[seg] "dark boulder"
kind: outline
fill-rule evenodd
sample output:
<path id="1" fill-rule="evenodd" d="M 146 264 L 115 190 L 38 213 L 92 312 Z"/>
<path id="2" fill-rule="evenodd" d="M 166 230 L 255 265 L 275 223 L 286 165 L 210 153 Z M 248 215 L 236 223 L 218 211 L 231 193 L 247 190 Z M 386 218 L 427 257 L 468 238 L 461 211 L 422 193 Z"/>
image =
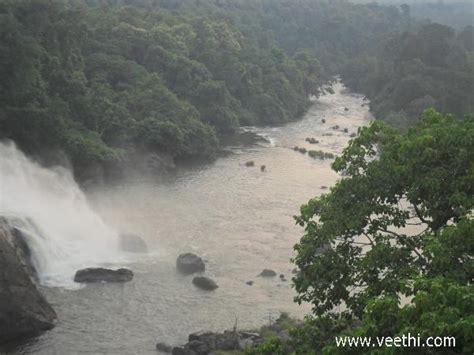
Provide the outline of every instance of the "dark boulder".
<path id="1" fill-rule="evenodd" d="M 0 343 L 19 338 L 37 335 L 43 331 L 48 330 L 54 327 L 57 316 L 55 312 L 40 292 L 36 284 L 34 272 L 30 265 L 29 256 L 30 250 L 23 238 L 19 239 L 19 230 L 14 231 L 5 218 L 0 218 Z"/>
<path id="2" fill-rule="evenodd" d="M 259 276 L 264 277 L 274 277 L 278 274 L 276 272 L 270 269 L 264 269 L 259 275 Z"/>
<path id="3" fill-rule="evenodd" d="M 182 347 L 174 347 L 172 350 L 172 355 L 194 355 L 195 353 Z"/>
<path id="4" fill-rule="evenodd" d="M 214 290 L 218 288 L 218 285 L 211 279 L 207 277 L 201 276 L 196 276 L 198 277 L 194 277 L 192 281 L 194 285 L 201 289 L 210 291 Z"/>
<path id="5" fill-rule="evenodd" d="M 205 265 L 202 259 L 196 255 L 192 253 L 186 253 L 178 256 L 176 264 L 177 268 L 181 273 L 188 274 L 205 271 Z"/>
<path id="6" fill-rule="evenodd" d="M 146 253 L 147 251 L 147 245 L 143 239 L 139 236 L 135 234 L 127 233 L 125 233 L 120 235 L 120 241 L 121 247 L 124 251 L 132 253 Z"/>
<path id="7" fill-rule="evenodd" d="M 188 343 L 176 351 L 176 355 L 186 355 L 197 354 L 202 355 L 230 351 L 238 351 L 250 348 L 262 342 L 262 338 L 258 333 L 230 331 L 225 331 L 222 333 L 204 332 L 189 334 Z"/>
<path id="8" fill-rule="evenodd" d="M 210 348 L 210 347 L 206 342 L 198 340 L 193 340 L 187 343 L 185 348 L 189 349 L 195 352 L 196 354 L 201 355 L 206 355 L 210 353 L 213 349 Z"/>
<path id="9" fill-rule="evenodd" d="M 161 342 L 156 344 L 156 350 L 163 353 L 171 353 L 173 348 L 170 346 L 164 343 Z"/>
<path id="10" fill-rule="evenodd" d="M 74 281 L 80 283 L 87 283 L 110 282 L 127 282 L 133 280 L 133 272 L 128 269 L 122 268 L 115 270 L 103 268 L 88 268 L 77 271 L 75 275 Z"/>

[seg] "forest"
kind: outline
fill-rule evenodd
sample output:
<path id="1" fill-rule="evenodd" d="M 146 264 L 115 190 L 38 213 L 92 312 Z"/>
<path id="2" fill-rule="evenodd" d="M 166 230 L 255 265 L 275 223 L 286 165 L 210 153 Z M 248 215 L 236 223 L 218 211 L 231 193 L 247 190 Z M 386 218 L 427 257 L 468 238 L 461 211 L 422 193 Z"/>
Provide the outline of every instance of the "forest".
<path id="1" fill-rule="evenodd" d="M 388 36 L 394 36 L 394 43 L 410 41 L 393 35 L 410 21 L 408 12 L 394 7 L 353 5 L 349 3 L 305 0 L 296 2 L 274 1 L 87 1 L 83 2 L 51 0 L 18 1 L 2 0 L 0 4 L 1 37 L 0 136 L 14 140 L 25 151 L 41 156 L 59 148 L 68 155 L 77 174 L 89 164 L 116 165 L 127 161 L 133 151 L 162 151 L 177 159 L 213 157 L 218 146 L 220 134 L 231 131 L 242 125 L 278 124 L 299 118 L 310 105 L 309 97 L 322 93 L 334 74 L 342 73 L 351 87 L 364 91 L 371 97 L 378 81 L 388 85 L 374 101 L 374 112 L 392 115 L 404 115 L 399 106 L 411 102 L 409 114 L 428 105 L 447 110 L 456 108 L 456 114 L 469 107 L 471 76 L 465 74 L 472 68 L 467 53 L 472 32 L 467 29 L 455 39 L 451 29 L 424 32 L 435 43 L 440 35 L 447 44 L 443 54 L 452 53 L 450 62 L 424 63 L 438 48 L 427 46 L 423 53 L 402 53 L 411 60 L 405 77 L 389 83 L 378 75 L 376 68 L 385 65 L 395 72 L 400 70 L 394 62 L 401 53 L 385 53 L 378 45 Z M 434 70 L 437 78 L 404 94 L 409 96 L 392 99 L 391 90 L 403 91 L 413 78 L 429 75 Z M 366 84 L 353 79 L 354 73 L 369 73 Z M 454 64 L 463 66 L 455 72 L 460 81 L 451 75 Z M 458 91 L 450 94 L 452 86 Z"/>

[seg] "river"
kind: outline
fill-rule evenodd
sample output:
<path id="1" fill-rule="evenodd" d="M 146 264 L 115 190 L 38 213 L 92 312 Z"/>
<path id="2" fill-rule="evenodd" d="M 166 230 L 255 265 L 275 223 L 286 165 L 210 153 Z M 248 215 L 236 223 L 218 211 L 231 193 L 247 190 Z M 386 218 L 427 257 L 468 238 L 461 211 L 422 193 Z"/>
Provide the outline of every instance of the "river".
<path id="1" fill-rule="evenodd" d="M 92 193 L 88 196 L 94 208 L 114 230 L 134 232 L 142 236 L 148 244 L 150 252 L 126 263 L 135 273 L 134 281 L 124 284 L 99 284 L 73 290 L 57 287 L 45 288 L 46 295 L 58 313 L 59 321 L 56 328 L 12 351 L 24 354 L 156 354 L 155 345 L 158 341 L 176 345 L 185 342 L 189 333 L 202 330 L 218 330 L 231 329 L 236 321 L 239 329 L 259 328 L 284 311 L 295 317 L 301 317 L 311 309 L 307 305 L 299 306 L 293 302 L 294 292 L 291 285 L 293 247 L 302 235 L 302 229 L 295 225 L 293 217 L 306 201 L 325 192 L 340 177 L 330 169 L 330 160 L 317 160 L 293 150 L 294 146 L 339 154 L 357 128 L 368 123 L 372 118 L 361 96 L 350 92 L 337 82 L 334 87 L 335 92 L 318 98 L 303 119 L 280 127 L 247 128 L 270 141 L 250 146 L 231 147 L 233 154 L 218 159 L 213 163 L 179 171 L 173 179 L 158 182 L 151 178 L 136 179 Z M 192 277 L 176 273 L 175 263 L 177 255 L 189 251 L 199 254 L 207 261 L 206 274 L 216 281 L 220 288 L 212 292 L 197 290 L 191 282 Z M 266 267 L 286 276 L 286 281 L 256 277 Z M 312 145 L 305 141 L 305 137 L 315 137 L 320 143 Z M 255 161 L 255 167 L 246 167 L 245 162 Z M 245 283 L 250 280 L 255 281 L 251 287 Z M 261 164 L 267 166 L 263 173 L 260 168 Z M 337 124 L 340 130 L 332 129 Z"/>

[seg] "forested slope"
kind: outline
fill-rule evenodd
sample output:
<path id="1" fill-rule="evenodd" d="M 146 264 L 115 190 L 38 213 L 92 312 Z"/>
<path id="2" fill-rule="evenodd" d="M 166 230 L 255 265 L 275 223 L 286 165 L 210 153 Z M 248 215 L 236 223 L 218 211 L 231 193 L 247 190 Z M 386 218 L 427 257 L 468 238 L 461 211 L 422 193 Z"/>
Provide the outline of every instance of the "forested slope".
<path id="1" fill-rule="evenodd" d="M 462 46 L 464 35 L 456 36 L 456 55 L 447 70 L 432 70 L 429 63 L 413 64 L 407 69 L 417 73 L 398 77 L 396 49 L 384 56 L 380 46 L 389 38 L 395 38 L 413 22 L 406 8 L 354 4 L 344 1 L 306 0 L 291 1 L 283 0 L 89 0 L 85 1 L 61 0 L 0 0 L 0 137 L 13 139 L 23 150 L 40 155 L 48 151 L 62 150 L 68 155 L 77 171 L 92 164 L 116 164 L 127 160 L 138 151 L 163 152 L 176 159 L 213 157 L 219 143 L 219 135 L 243 125 L 284 123 L 302 116 L 310 104 L 309 96 L 321 93 L 334 75 L 342 73 L 351 87 L 367 93 L 374 101 L 374 111 L 382 115 L 402 110 L 415 99 L 434 97 L 436 107 L 459 114 L 470 107 L 465 101 L 471 98 L 465 93 L 471 83 L 464 70 L 472 70 L 472 51 Z M 413 97 L 405 98 L 394 105 L 385 103 L 400 79 L 401 90 L 417 79 L 424 80 L 415 87 L 422 86 Z M 440 100 L 439 95 L 425 90 L 428 85 L 436 86 L 447 98 Z M 391 75 L 388 88 L 380 88 L 374 84 L 387 79 L 379 75 Z M 433 33 L 434 42 L 445 32 Z M 379 74 L 386 66 L 390 71 Z"/>
<path id="2" fill-rule="evenodd" d="M 473 111 L 474 93 L 474 27 L 470 26 L 457 33 L 452 29 L 443 25 L 433 23 L 409 27 L 409 30 L 391 35 L 387 40 L 379 44 L 379 48 L 374 55 L 363 55 L 349 63 L 341 70 L 342 77 L 352 89 L 365 93 L 371 100 L 371 108 L 375 116 L 402 128 L 406 127 L 416 120 L 425 109 L 432 107 L 441 112 L 453 114 L 459 117 Z"/>

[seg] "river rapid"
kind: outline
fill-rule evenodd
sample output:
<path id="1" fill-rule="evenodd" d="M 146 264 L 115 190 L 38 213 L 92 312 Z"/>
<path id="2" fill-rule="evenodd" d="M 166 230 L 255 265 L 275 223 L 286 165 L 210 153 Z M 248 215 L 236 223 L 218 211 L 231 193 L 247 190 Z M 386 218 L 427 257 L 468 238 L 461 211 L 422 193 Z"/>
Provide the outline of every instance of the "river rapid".
<path id="1" fill-rule="evenodd" d="M 232 328 L 236 322 L 239 329 L 259 328 L 284 312 L 300 318 L 310 311 L 309 305 L 299 306 L 293 302 L 294 292 L 291 286 L 293 246 L 304 233 L 295 223 L 293 216 L 298 213 L 300 206 L 311 198 L 326 192 L 340 177 L 330 169 L 331 160 L 318 160 L 293 150 L 294 146 L 340 154 L 357 128 L 369 123 L 372 118 L 361 96 L 350 92 L 339 82 L 334 87 L 335 93 L 319 97 L 302 120 L 279 127 L 246 128 L 268 140 L 255 145 L 230 147 L 233 153 L 210 164 L 181 170 L 171 180 L 158 182 L 151 177 L 141 177 L 97 191 L 91 191 L 87 196 L 93 208 L 113 230 L 139 234 L 148 242 L 149 253 L 120 261 L 121 265 L 128 267 L 136 273 L 133 281 L 125 284 L 97 284 L 74 290 L 62 287 L 46 287 L 44 292 L 58 314 L 59 321 L 54 329 L 27 343 L 7 350 L 23 354 L 156 354 L 155 345 L 157 341 L 175 345 L 184 343 L 189 333 L 204 330 L 220 331 Z M 176 257 L 182 252 L 194 252 L 206 260 L 206 274 L 216 281 L 220 288 L 212 292 L 201 291 L 191 283 L 192 277 L 178 274 L 175 267 Z M 266 267 L 286 276 L 287 282 L 278 277 L 266 279 L 257 276 Z M 304 140 L 313 137 L 321 143 L 312 145 Z M 255 167 L 245 167 L 246 161 L 255 161 Z M 245 283 L 250 280 L 255 281 L 251 287 Z M 266 165 L 264 173 L 259 168 Z"/>

